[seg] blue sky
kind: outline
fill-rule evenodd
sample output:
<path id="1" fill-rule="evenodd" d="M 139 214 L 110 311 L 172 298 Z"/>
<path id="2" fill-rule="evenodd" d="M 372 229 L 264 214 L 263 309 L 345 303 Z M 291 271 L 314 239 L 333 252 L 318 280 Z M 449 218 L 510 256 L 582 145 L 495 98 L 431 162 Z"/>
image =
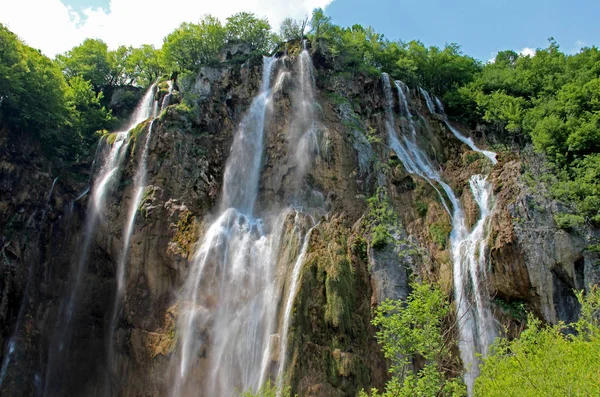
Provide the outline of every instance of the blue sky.
<path id="1" fill-rule="evenodd" d="M 422 0 L 418 1 L 380 0 L 363 1 L 359 0 L 335 0 L 326 10 L 336 24 L 345 26 L 357 23 L 373 27 L 390 39 L 400 39 L 406 41 L 417 39 L 428 45 L 442 46 L 446 43 L 456 42 L 461 45 L 465 53 L 486 62 L 499 50 L 511 49 L 519 51 L 527 47 L 534 49 L 547 46 L 547 40 L 551 35 L 557 40 L 563 51 L 570 52 L 577 52 L 582 44 L 600 46 L 600 0 L 545 0 L 493 0 Z"/>
<path id="2" fill-rule="evenodd" d="M 391 40 L 400 39 L 406 41 L 417 39 L 428 45 L 443 46 L 447 43 L 455 42 L 461 45 L 465 53 L 483 61 L 490 60 L 498 50 L 512 49 L 517 51 L 546 47 L 548 37 L 553 36 L 565 52 L 575 52 L 582 46 L 600 45 L 600 0 L 519 0 L 419 0 L 232 0 L 219 1 L 201 0 L 117 0 L 20 0 L 6 2 L 0 15 L 0 20 L 27 42 L 50 56 L 63 52 L 78 44 L 86 37 L 102 38 L 112 48 L 122 44 L 130 45 L 151 44 L 160 46 L 164 36 L 176 28 L 180 23 L 197 21 L 203 14 L 210 13 L 222 19 L 238 11 L 250 11 L 269 18 L 273 26 L 278 26 L 284 17 L 304 18 L 313 7 L 323 7 L 336 24 L 346 27 L 356 23 L 366 26 L 371 26 Z"/>

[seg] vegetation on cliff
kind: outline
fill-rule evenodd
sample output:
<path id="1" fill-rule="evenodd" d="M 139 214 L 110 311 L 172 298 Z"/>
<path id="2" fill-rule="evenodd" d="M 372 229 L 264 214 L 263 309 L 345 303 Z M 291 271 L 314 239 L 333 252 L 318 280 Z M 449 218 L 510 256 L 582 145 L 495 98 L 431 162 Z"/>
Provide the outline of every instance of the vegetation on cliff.
<path id="1" fill-rule="evenodd" d="M 475 383 L 475 395 L 488 397 L 503 396 L 583 396 L 600 395 L 600 291 L 595 286 L 586 297 L 580 292 L 577 296 L 581 306 L 581 315 L 579 320 L 567 327 L 563 322 L 553 326 L 542 325 L 541 321 L 529 315 L 526 328 L 517 339 L 510 341 L 506 339 L 497 340 L 490 355 L 484 359 L 480 376 Z"/>
<path id="2" fill-rule="evenodd" d="M 411 285 L 412 291 L 405 302 L 388 300 L 382 302 L 376 310 L 372 323 L 379 328 L 376 336 L 384 354 L 391 364 L 389 371 L 392 376 L 391 380 L 387 383 L 385 391 L 381 394 L 376 390 L 371 390 L 371 396 L 393 397 L 408 396 L 466 396 L 466 388 L 460 377 L 452 377 L 448 375 L 450 371 L 456 364 L 451 352 L 455 344 L 451 335 L 446 329 L 445 322 L 449 323 L 450 304 L 445 295 L 437 285 L 413 281 Z M 359 396 L 366 397 L 364 390 Z"/>

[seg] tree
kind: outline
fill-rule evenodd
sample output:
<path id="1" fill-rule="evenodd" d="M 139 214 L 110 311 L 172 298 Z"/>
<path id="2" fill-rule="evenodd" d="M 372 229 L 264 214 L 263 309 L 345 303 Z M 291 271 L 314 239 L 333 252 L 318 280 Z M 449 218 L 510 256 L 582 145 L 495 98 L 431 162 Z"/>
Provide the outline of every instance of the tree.
<path id="1" fill-rule="evenodd" d="M 280 34 L 281 38 L 285 41 L 298 41 L 302 40 L 304 36 L 304 31 L 307 23 L 307 19 L 302 21 L 293 19 L 288 17 L 283 20 L 280 26 Z"/>
<path id="2" fill-rule="evenodd" d="M 163 50 L 165 61 L 169 68 L 174 71 L 197 70 L 201 65 L 214 62 L 225 42 L 226 32 L 217 18 L 207 15 L 201 20 L 199 24 L 189 23 L 182 23 L 175 31 L 171 33 L 164 39 Z"/>
<path id="3" fill-rule="evenodd" d="M 58 134 L 59 130 L 68 124 L 70 114 L 65 98 L 66 82 L 59 68 L 48 58 L 42 55 L 39 51 L 25 45 L 10 31 L 0 24 L 0 121 L 15 130 L 33 132 L 44 138 L 49 138 Z"/>
<path id="4" fill-rule="evenodd" d="M 251 50 L 260 53 L 267 52 L 274 44 L 274 36 L 271 32 L 271 26 L 266 18 L 259 19 L 253 13 L 243 12 L 239 12 L 228 18 L 225 27 L 227 42 L 242 42 L 246 43 L 250 46 Z"/>
<path id="5" fill-rule="evenodd" d="M 321 8 L 313 9 L 312 15 L 311 22 L 310 20 L 311 31 L 314 37 L 314 40 L 317 40 L 321 38 L 327 38 L 330 36 L 332 28 L 331 17 L 325 16 L 324 12 Z"/>
<path id="6" fill-rule="evenodd" d="M 390 371 L 392 378 L 387 384 L 385 392 L 381 394 L 376 390 L 371 391 L 371 396 L 397 397 L 407 396 L 466 396 L 466 389 L 461 379 L 449 377 L 445 372 L 453 360 L 451 353 L 453 342 L 448 332 L 444 332 L 443 325 L 449 313 L 449 303 L 441 290 L 434 284 L 411 282 L 412 291 L 406 302 L 386 300 L 377 308 L 372 323 L 379 328 L 376 336 L 385 357 L 391 362 Z M 366 397 L 364 390 L 359 396 Z"/>
<path id="7" fill-rule="evenodd" d="M 76 76 L 68 81 L 69 88 L 66 95 L 69 104 L 72 108 L 72 113 L 73 117 L 72 126 L 80 137 L 88 146 L 94 142 L 96 137 L 95 133 L 100 130 L 109 129 L 113 126 L 114 120 L 110 112 L 104 107 L 100 103 L 103 93 L 96 93 L 90 83 L 80 76 Z"/>
<path id="8" fill-rule="evenodd" d="M 146 87 L 153 83 L 164 71 L 162 51 L 156 49 L 151 45 L 142 45 L 141 47 L 132 49 L 130 55 L 127 60 L 127 67 L 128 73 L 130 73 L 136 85 Z"/>
<path id="9" fill-rule="evenodd" d="M 529 314 L 527 327 L 517 339 L 510 341 L 503 339 L 498 340 L 492 347 L 491 353 L 483 360 L 480 377 L 476 380 L 474 392 L 476 396 L 497 397 L 540 397 L 585 396 L 600 395 L 600 327 L 598 321 L 600 313 L 600 294 L 596 285 L 585 298 L 581 291 L 576 295 L 581 305 L 580 319 L 570 327 L 572 332 L 567 332 L 567 327 L 563 323 L 553 326 L 543 326 L 541 321 Z"/>
<path id="10" fill-rule="evenodd" d="M 76 76 L 80 76 L 91 83 L 97 93 L 104 88 L 114 83 L 114 78 L 113 61 L 109 55 L 108 47 L 102 40 L 96 39 L 85 39 L 82 44 L 61 55 L 57 55 L 56 60 L 68 79 Z"/>

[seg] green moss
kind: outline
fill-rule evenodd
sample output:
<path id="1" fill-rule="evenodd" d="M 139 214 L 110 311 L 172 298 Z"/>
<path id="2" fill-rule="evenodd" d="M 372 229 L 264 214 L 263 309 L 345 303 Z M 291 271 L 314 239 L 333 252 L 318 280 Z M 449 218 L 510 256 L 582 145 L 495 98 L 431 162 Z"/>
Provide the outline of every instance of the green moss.
<path id="1" fill-rule="evenodd" d="M 334 92 L 331 92 L 327 94 L 328 99 L 333 103 L 337 105 L 341 105 L 344 104 L 349 103 L 349 100 L 345 97 Z"/>
<path id="2" fill-rule="evenodd" d="M 434 242 L 442 249 L 445 249 L 449 235 L 451 231 L 451 225 L 447 222 L 433 222 L 429 227 L 429 235 Z"/>
<path id="3" fill-rule="evenodd" d="M 418 200 L 415 204 L 417 212 L 420 217 L 425 217 L 428 211 L 428 204 L 420 200 Z"/>
<path id="4" fill-rule="evenodd" d="M 600 253 L 600 244 L 592 244 L 587 246 L 586 250 L 593 252 Z"/>
<path id="5" fill-rule="evenodd" d="M 114 133 L 109 133 L 106 139 L 107 144 L 112 146 L 116 140 L 117 134 L 116 132 L 112 132 Z"/>
<path id="6" fill-rule="evenodd" d="M 354 277 L 352 266 L 347 258 L 344 257 L 328 268 L 325 282 L 326 292 L 326 302 L 325 320 L 336 328 L 340 328 L 349 331 L 352 329 L 352 317 L 353 303 L 355 298 Z"/>
<path id="7" fill-rule="evenodd" d="M 475 152 L 467 152 L 463 157 L 463 162 L 465 165 L 469 165 L 473 163 L 481 158 L 481 156 L 479 153 Z"/>

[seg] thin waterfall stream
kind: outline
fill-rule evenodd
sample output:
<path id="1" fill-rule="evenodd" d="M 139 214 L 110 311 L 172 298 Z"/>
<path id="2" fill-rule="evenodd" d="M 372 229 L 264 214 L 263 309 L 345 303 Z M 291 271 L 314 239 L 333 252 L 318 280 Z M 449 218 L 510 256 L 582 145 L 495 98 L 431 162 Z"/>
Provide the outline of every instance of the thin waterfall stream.
<path id="1" fill-rule="evenodd" d="M 154 99 L 156 91 L 156 82 L 148 90 L 147 96 L 143 101 L 143 111 L 134 122 L 142 122 L 146 119 L 151 118 L 145 138 L 142 151 L 139 162 L 133 181 L 133 193 L 131 197 L 127 214 L 126 222 L 123 229 L 122 238 L 123 243 L 117 263 L 116 270 L 116 291 L 111 314 L 107 336 L 107 362 L 109 367 L 106 376 L 114 375 L 115 368 L 114 351 L 114 334 L 118 317 L 119 309 L 125 297 L 125 284 L 126 265 L 135 222 L 146 185 L 147 163 L 148 152 L 154 124 L 158 109 L 157 101 Z M 106 390 L 110 392 L 111 388 L 109 383 Z"/>
<path id="2" fill-rule="evenodd" d="M 87 265 L 89 253 L 98 223 L 101 219 L 106 200 L 113 188 L 114 182 L 124 160 L 129 143 L 129 132 L 141 122 L 151 116 L 154 108 L 154 84 L 146 92 L 124 130 L 115 133 L 114 140 L 108 151 L 106 147 L 100 150 L 107 150 L 103 163 L 92 185 L 91 192 L 88 202 L 82 243 L 78 258 L 72 271 L 73 277 L 70 281 L 70 291 L 66 300 L 62 302 L 58 314 L 54 333 L 52 337 L 46 370 L 44 392 L 43 396 L 51 396 L 59 394 L 62 387 L 61 381 L 63 377 L 57 375 L 61 371 L 60 364 L 66 358 L 73 331 L 73 321 L 83 278 Z M 98 145 L 104 145 L 109 142 L 103 138 Z"/>
<path id="3" fill-rule="evenodd" d="M 459 332 L 459 348 L 465 371 L 464 379 L 470 396 L 474 382 L 478 374 L 479 359 L 477 353 L 485 356 L 496 335 L 496 325 L 489 306 L 489 297 L 485 288 L 487 244 L 489 232 L 489 221 L 493 206 L 492 188 L 484 175 L 471 175 L 469 185 L 479 209 L 479 218 L 471 230 L 467 226 L 463 209 L 459 200 L 448 184 L 444 182 L 426 153 L 420 148 L 415 139 L 415 131 L 407 99 L 408 90 L 402 82 L 396 82 L 400 106 L 399 110 L 402 117 L 408 120 L 409 134 L 398 133 L 395 128 L 394 103 L 389 76 L 384 73 L 382 79 L 385 99 L 386 127 L 390 146 L 400 159 L 407 171 L 423 178 L 437 191 L 445 208 L 451 216 L 452 226 L 450 237 L 453 265 L 453 279 L 455 303 L 457 307 L 457 321 Z M 486 156 L 492 163 L 496 165 L 496 153 L 481 150 L 475 146 L 471 138 L 466 138 L 451 126 L 443 112 L 441 101 L 436 98 L 437 105 L 446 125 L 461 142 L 465 143 L 474 150 Z M 418 88 L 431 114 L 439 114 L 431 97 L 424 89 Z M 448 207 L 443 196 L 437 186 L 441 186 L 452 206 Z"/>

